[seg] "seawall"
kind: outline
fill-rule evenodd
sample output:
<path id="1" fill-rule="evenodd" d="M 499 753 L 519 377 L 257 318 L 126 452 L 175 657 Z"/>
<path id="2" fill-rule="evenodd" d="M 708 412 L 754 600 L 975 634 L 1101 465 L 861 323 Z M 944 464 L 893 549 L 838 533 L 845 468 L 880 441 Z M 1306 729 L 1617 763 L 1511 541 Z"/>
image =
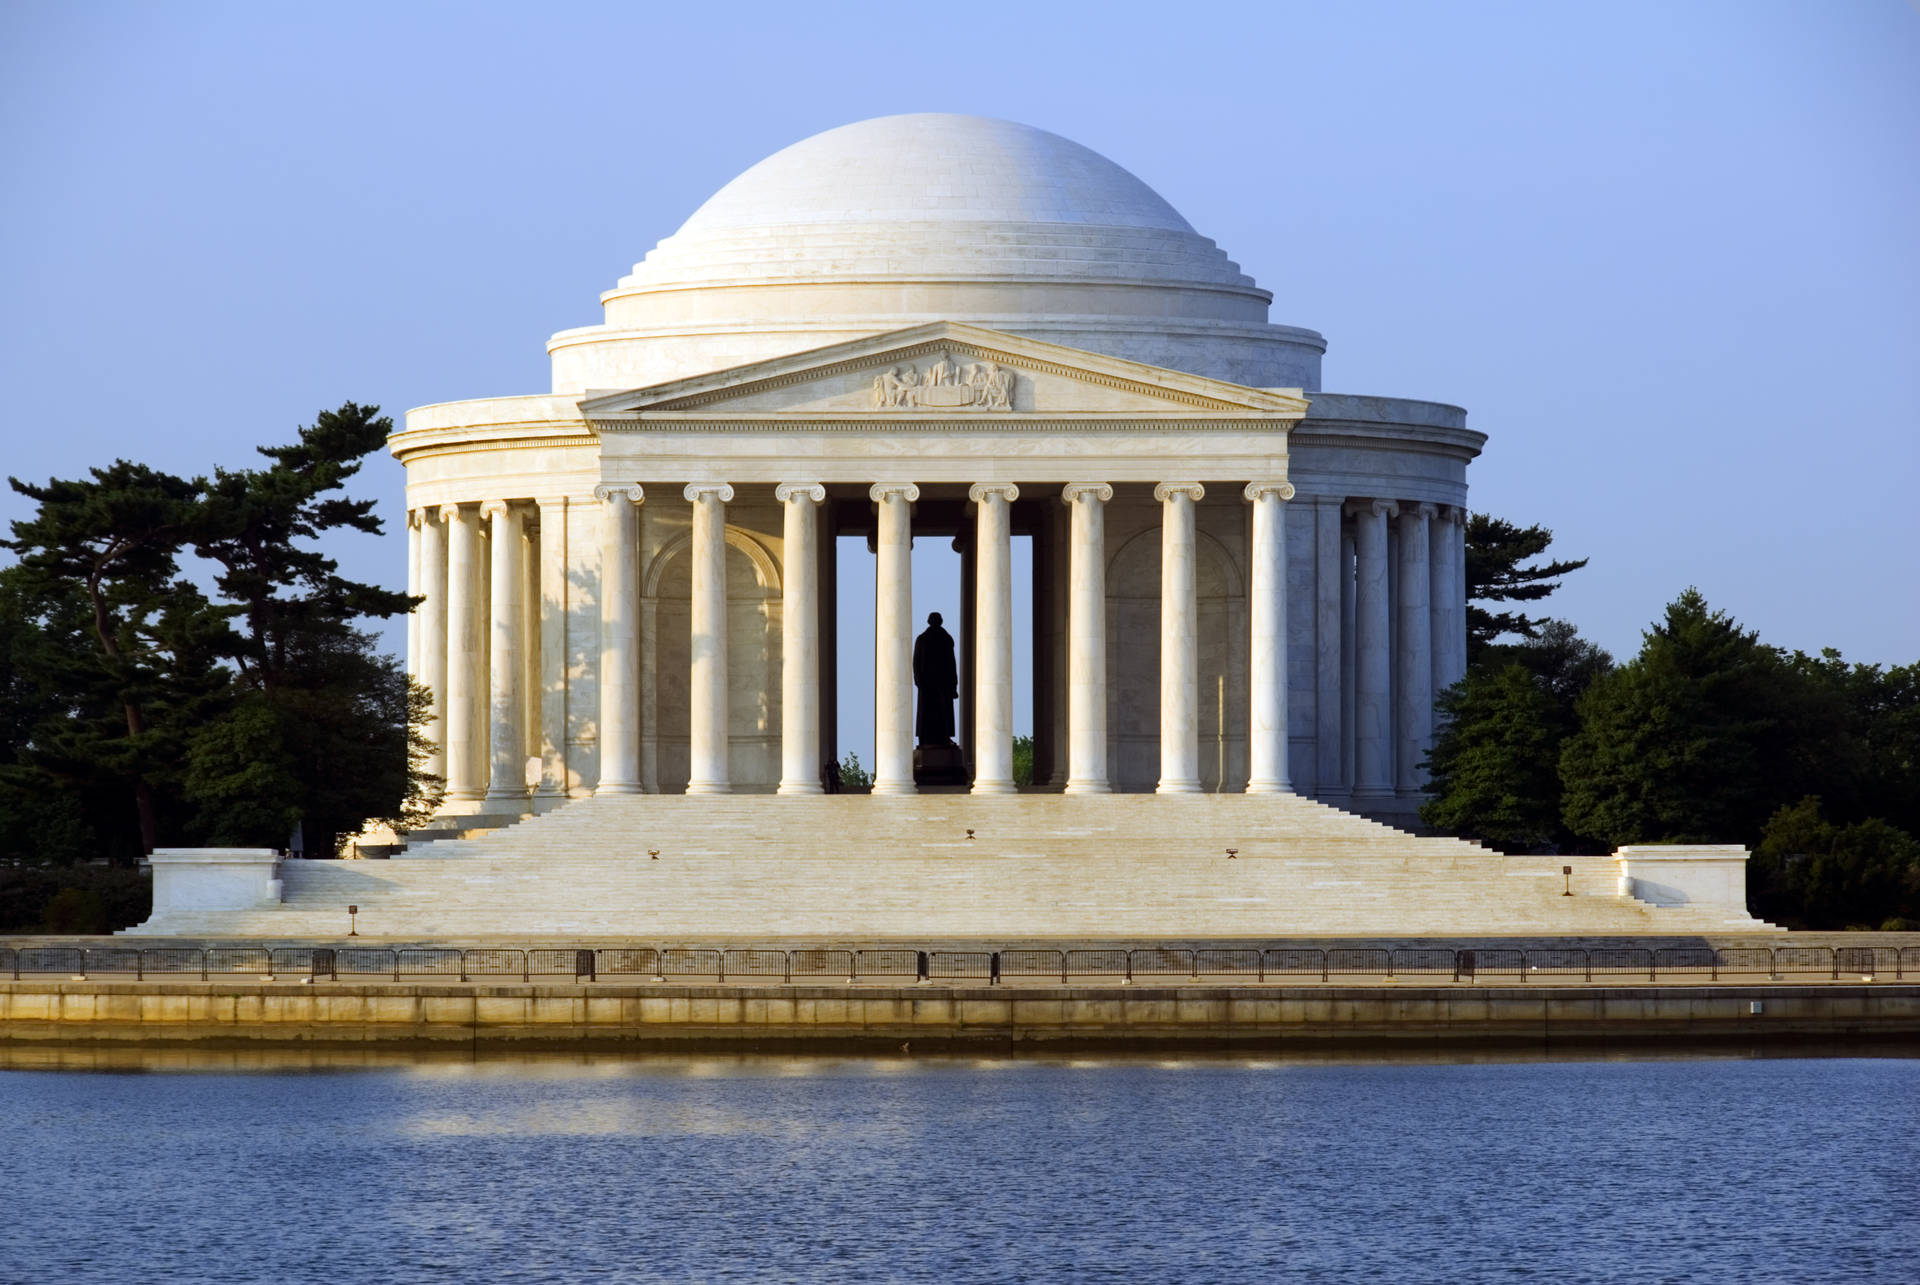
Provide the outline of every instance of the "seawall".
<path id="1" fill-rule="evenodd" d="M 1920 1039 L 1920 985 L 1835 983 L 1603 985 L 1179 986 L 946 986 L 342 983 L 224 979 L 208 981 L 0 981 L 0 1043 L 302 1044 L 321 1043 L 642 1047 L 932 1045 L 1274 1046 L 1402 1043 L 1544 1045 L 1580 1043 Z"/>

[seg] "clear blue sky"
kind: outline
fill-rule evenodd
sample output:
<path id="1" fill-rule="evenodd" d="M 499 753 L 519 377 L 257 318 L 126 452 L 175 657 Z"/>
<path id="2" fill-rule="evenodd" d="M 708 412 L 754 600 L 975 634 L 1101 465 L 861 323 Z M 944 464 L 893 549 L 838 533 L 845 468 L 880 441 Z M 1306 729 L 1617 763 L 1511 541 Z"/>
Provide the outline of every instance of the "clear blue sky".
<path id="1" fill-rule="evenodd" d="M 1774 643 L 1891 663 L 1920 655 L 1920 10 L 1903 0 L 1584 5 L 1392 4 L 826 6 L 77 4 L 14 0 L 0 10 L 0 471 L 42 479 L 126 455 L 186 473 L 233 461 L 347 398 L 403 409 L 460 397 L 545 391 L 549 333 L 598 320 L 597 295 L 725 181 L 769 152 L 821 128 L 916 109 L 973 112 L 1027 121 L 1085 143 L 1139 174 L 1276 295 L 1271 319 L 1327 334 L 1326 388 L 1458 402 L 1492 441 L 1470 472 L 1475 508 L 1554 528 L 1561 553 L 1593 557 L 1551 606 L 1618 654 L 1689 583 Z M 350 571 L 401 584 L 404 537 L 343 544 Z M 364 481 L 398 523 L 402 471 L 381 458 Z"/>

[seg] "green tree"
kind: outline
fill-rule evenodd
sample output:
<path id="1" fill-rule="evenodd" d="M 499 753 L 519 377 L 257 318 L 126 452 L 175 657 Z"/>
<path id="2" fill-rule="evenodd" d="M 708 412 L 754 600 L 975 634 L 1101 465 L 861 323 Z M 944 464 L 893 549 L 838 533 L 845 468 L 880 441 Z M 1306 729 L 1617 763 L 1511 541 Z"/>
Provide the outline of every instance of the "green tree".
<path id="1" fill-rule="evenodd" d="M 1561 830 L 1559 784 L 1553 763 L 1563 734 L 1561 709 L 1536 676 L 1516 661 L 1493 671 L 1477 671 L 1445 693 L 1438 704 L 1445 721 L 1428 760 L 1431 799 L 1420 809 L 1423 822 L 1441 832 L 1481 840 L 1509 852 L 1527 852 L 1553 843 Z"/>
<path id="2" fill-rule="evenodd" d="M 397 821 L 438 795 L 420 775 L 424 756 L 415 744 L 423 720 L 400 664 L 377 651 L 360 622 L 405 613 L 414 603 L 407 595 L 348 579 L 313 542 L 335 530 L 382 533 L 372 502 L 340 494 L 367 454 L 383 446 L 393 426 L 376 408 L 350 402 L 320 415 L 290 445 L 259 448 L 267 468 L 218 472 L 209 486 L 196 533 L 196 551 L 216 565 L 218 590 L 238 607 L 228 653 L 236 666 L 240 724 L 223 732 L 208 731 L 193 762 L 191 793 L 211 811 L 202 819 L 207 832 L 259 834 L 255 842 L 283 843 L 294 821 L 301 824 L 309 850 L 328 851 L 369 819 Z"/>
<path id="3" fill-rule="evenodd" d="M 1611 658 L 1561 620 L 1540 621 L 1534 639 L 1488 648 L 1486 660 L 1440 697 L 1434 748 L 1428 760 L 1430 800 L 1421 811 L 1423 821 L 1437 831 L 1482 840 L 1511 853 L 1581 846 L 1562 823 L 1561 791 L 1557 765 L 1563 741 L 1578 727 L 1574 706 L 1581 693 L 1612 666 Z"/>
<path id="4" fill-rule="evenodd" d="M 1012 740 L 1012 776 L 1016 786 L 1026 786 L 1033 784 L 1034 760 L 1034 738 L 1031 734 L 1015 735 Z"/>
<path id="5" fill-rule="evenodd" d="M 1633 660 L 1598 679 L 1577 702 L 1580 729 L 1567 739 L 1560 760 L 1565 822 L 1571 830 L 1607 843 L 1752 841 L 1779 802 L 1806 794 L 1819 777 L 1817 744 L 1837 726 L 1834 701 L 1796 677 L 1778 654 L 1690 589 L 1670 605 Z"/>
<path id="6" fill-rule="evenodd" d="M 222 613 L 179 573 L 178 554 L 194 528 L 205 485 L 122 460 L 84 480 L 55 479 L 37 486 L 9 478 L 13 490 L 39 503 L 34 517 L 12 523 L 12 538 L 0 542 L 20 557 L 4 574 L 15 628 L 40 633 L 40 643 L 16 643 L 12 677 L 40 694 L 26 703 L 40 712 L 12 764 L 15 786 L 33 789 L 61 779 L 91 788 L 110 783 L 130 804 L 140 849 L 150 852 L 177 810 L 171 803 L 188 728 L 217 704 L 223 684 L 214 660 Z M 65 717 L 46 718 L 48 702 L 64 706 Z"/>
<path id="7" fill-rule="evenodd" d="M 1768 822 L 1749 865 L 1750 898 L 1758 915 L 1790 927 L 1816 929 L 1871 928 L 1896 920 L 1920 918 L 1920 840 L 1878 818 L 1837 825 L 1824 817 L 1820 798 L 1809 796 L 1776 811 Z"/>
<path id="8" fill-rule="evenodd" d="M 1465 533 L 1465 574 L 1467 593 L 1468 662 L 1484 660 L 1488 649 L 1504 636 L 1532 639 L 1543 621 L 1517 611 L 1489 610 L 1480 603 L 1536 602 L 1555 592 L 1562 577 L 1587 565 L 1588 559 L 1528 563 L 1546 552 L 1553 539 L 1551 531 L 1539 525 L 1524 527 L 1486 514 L 1470 514 Z"/>

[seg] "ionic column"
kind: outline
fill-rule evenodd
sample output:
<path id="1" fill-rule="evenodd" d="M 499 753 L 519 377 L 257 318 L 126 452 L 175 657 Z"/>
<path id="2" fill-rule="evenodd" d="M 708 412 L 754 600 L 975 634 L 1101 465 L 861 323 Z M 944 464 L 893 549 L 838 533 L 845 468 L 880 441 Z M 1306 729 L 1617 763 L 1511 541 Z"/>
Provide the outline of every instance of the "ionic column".
<path id="1" fill-rule="evenodd" d="M 1346 789 L 1342 743 L 1342 705 L 1344 692 L 1342 654 L 1344 568 L 1341 505 L 1334 499 L 1322 497 L 1312 502 L 1315 521 L 1315 724 L 1316 740 L 1315 793 L 1323 801 L 1344 796 Z"/>
<path id="2" fill-rule="evenodd" d="M 1160 665 L 1160 727 L 1161 773 L 1156 793 L 1198 793 L 1197 612 L 1195 505 L 1205 494 L 1199 482 L 1158 484 L 1152 494 L 1163 506 Z"/>
<path id="3" fill-rule="evenodd" d="M 1454 506 L 1442 506 L 1438 513 L 1438 525 L 1430 529 L 1430 591 L 1433 627 L 1433 680 L 1435 697 L 1465 676 L 1465 639 L 1464 538 L 1465 510 Z"/>
<path id="4" fill-rule="evenodd" d="M 1355 519 L 1355 674 L 1354 719 L 1355 765 L 1353 799 L 1358 805 L 1394 798 L 1391 692 L 1390 605 L 1388 590 L 1388 519 L 1399 512 L 1391 501 L 1375 500 L 1355 504 L 1350 511 Z"/>
<path id="5" fill-rule="evenodd" d="M 645 495 L 639 485 L 599 485 L 593 493 L 601 505 L 599 717 L 599 775 L 595 795 L 640 794 L 639 763 L 639 608 L 636 512 Z"/>
<path id="6" fill-rule="evenodd" d="M 440 511 L 448 526 L 448 565 L 447 588 L 448 632 L 445 723 L 446 797 L 451 801 L 474 802 L 485 796 L 485 766 L 476 752 L 481 713 L 482 624 L 478 591 L 479 518 L 476 510 L 449 504 Z"/>
<path id="7" fill-rule="evenodd" d="M 692 579 L 689 710 L 690 770 L 687 794 L 722 794 L 730 792 L 728 761 L 728 679 L 725 547 L 725 505 L 734 498 L 731 486 L 724 483 L 694 483 L 684 487 L 683 497 L 692 503 Z"/>
<path id="8" fill-rule="evenodd" d="M 1255 482 L 1246 485 L 1242 495 L 1253 504 L 1251 540 L 1249 777 L 1247 794 L 1269 794 L 1290 792 L 1288 765 L 1287 663 L 1285 502 L 1296 493 L 1290 482 Z"/>
<path id="9" fill-rule="evenodd" d="M 821 794 L 819 754 L 820 741 L 819 640 L 820 596 L 818 534 L 818 508 L 826 496 L 822 484 L 785 484 L 775 487 L 775 497 L 783 505 L 784 525 L 782 628 L 782 776 L 777 790 L 781 794 Z"/>
<path id="10" fill-rule="evenodd" d="M 484 503 L 481 511 L 491 522 L 490 638 L 489 783 L 485 798 L 490 809 L 520 808 L 526 801 L 524 709 L 521 687 L 523 677 L 524 571 L 523 517 L 519 509 L 507 501 L 495 500 Z"/>
<path id="11" fill-rule="evenodd" d="M 1430 647 L 1431 691 L 1436 702 L 1451 682 L 1451 616 L 1452 575 L 1450 562 L 1453 546 L 1451 534 L 1455 510 L 1450 506 L 1439 506 L 1429 527 L 1429 616 L 1432 642 Z"/>
<path id="12" fill-rule="evenodd" d="M 1396 786 L 1401 795 L 1417 795 L 1421 789 L 1424 774 L 1421 767 L 1431 743 L 1433 690 L 1429 525 L 1436 511 L 1435 505 L 1424 503 L 1402 507 L 1398 519 L 1400 534 L 1400 566 L 1398 578 L 1399 650 L 1395 688 L 1400 735 L 1396 747 Z"/>
<path id="13" fill-rule="evenodd" d="M 445 751 L 448 659 L 448 623 L 447 608 L 448 569 L 446 528 L 438 508 L 420 509 L 420 592 L 426 600 L 414 612 L 418 620 L 419 659 L 416 680 L 431 693 L 432 703 L 426 734 L 431 746 L 424 766 L 427 773 L 445 778 L 447 771 Z"/>
<path id="14" fill-rule="evenodd" d="M 911 505 L 920 497 L 918 487 L 910 483 L 877 483 L 870 487 L 870 498 L 878 507 L 876 623 L 875 727 L 876 743 L 873 794 L 913 794 L 913 681 L 912 668 Z"/>
<path id="15" fill-rule="evenodd" d="M 538 658 L 536 751 L 541 759 L 541 777 L 536 793 L 540 799 L 556 800 L 565 797 L 569 788 L 565 759 L 568 694 L 566 657 L 567 629 L 568 498 L 562 495 L 537 499 L 540 524 L 537 615 L 539 642 Z"/>
<path id="16" fill-rule="evenodd" d="M 1070 794 L 1111 792 L 1108 780 L 1104 504 L 1112 499 L 1112 487 L 1105 483 L 1070 483 L 1063 488 L 1063 500 L 1071 510 L 1068 666 L 1068 779 L 1064 790 Z"/>
<path id="17" fill-rule="evenodd" d="M 409 597 L 416 598 L 422 594 L 422 525 L 424 514 L 422 510 L 409 509 L 407 513 L 408 552 L 406 591 Z M 407 622 L 406 672 L 409 678 L 418 680 L 421 665 L 419 612 L 417 608 L 409 612 Z"/>
<path id="18" fill-rule="evenodd" d="M 1012 750 L 1013 727 L 1012 602 L 1010 503 L 1018 498 L 1018 488 L 1009 482 L 971 485 L 967 496 L 977 506 L 974 635 L 975 676 L 974 681 L 975 776 L 973 794 L 1014 794 Z"/>

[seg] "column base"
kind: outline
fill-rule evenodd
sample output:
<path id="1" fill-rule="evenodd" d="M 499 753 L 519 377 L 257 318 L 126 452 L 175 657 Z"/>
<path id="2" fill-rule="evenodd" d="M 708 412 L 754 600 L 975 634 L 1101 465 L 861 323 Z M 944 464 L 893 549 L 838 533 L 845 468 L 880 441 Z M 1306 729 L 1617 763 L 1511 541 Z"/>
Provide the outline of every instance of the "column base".
<path id="1" fill-rule="evenodd" d="M 731 793 L 730 783 L 725 781 L 690 781 L 686 788 L 685 793 L 689 795 L 722 795 Z"/>
<path id="2" fill-rule="evenodd" d="M 1156 787 L 1155 794 L 1197 794 L 1202 792 L 1201 782 L 1196 778 L 1190 779 L 1162 779 Z"/>
<path id="3" fill-rule="evenodd" d="M 905 781 L 875 781 L 871 789 L 872 795 L 880 795 L 901 796 L 918 794 L 918 789 L 910 779 Z"/>
<path id="4" fill-rule="evenodd" d="M 1393 787 L 1367 787 L 1363 786 L 1354 788 L 1348 797 L 1355 806 L 1375 805 L 1396 802 L 1399 797 Z"/>
<path id="5" fill-rule="evenodd" d="M 824 793 L 823 789 L 818 783 L 809 781 L 795 782 L 783 782 L 778 787 L 776 793 L 780 795 L 820 795 Z"/>
<path id="6" fill-rule="evenodd" d="M 1294 793 L 1288 781 L 1281 780 L 1277 781 L 1269 780 L 1267 781 L 1249 781 L 1244 793 L 1266 795 L 1287 794 Z"/>
<path id="7" fill-rule="evenodd" d="M 1079 780 L 1069 779 L 1064 788 L 1064 793 L 1069 795 L 1086 794 L 1107 794 L 1112 793 L 1110 783 L 1106 780 Z"/>
<path id="8" fill-rule="evenodd" d="M 487 813 L 497 813 L 526 812 L 530 810 L 530 801 L 528 793 L 516 792 L 488 793 L 483 800 Z"/>
<path id="9" fill-rule="evenodd" d="M 970 793 L 974 795 L 1008 795 L 1017 793 L 1017 786 L 1010 780 L 976 780 L 972 786 Z"/>
<path id="10" fill-rule="evenodd" d="M 635 795 L 643 793 L 643 786 L 638 781 L 601 781 L 593 790 L 593 797 L 612 795 Z"/>

